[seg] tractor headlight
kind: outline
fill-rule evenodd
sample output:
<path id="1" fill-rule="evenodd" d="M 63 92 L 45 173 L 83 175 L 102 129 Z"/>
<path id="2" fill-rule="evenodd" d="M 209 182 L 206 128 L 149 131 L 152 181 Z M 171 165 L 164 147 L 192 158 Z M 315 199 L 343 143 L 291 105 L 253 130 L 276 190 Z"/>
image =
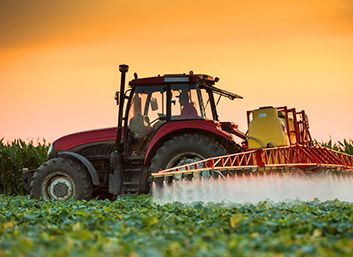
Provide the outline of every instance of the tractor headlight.
<path id="1" fill-rule="evenodd" d="M 52 143 L 49 147 L 47 152 L 47 156 L 51 156 L 54 152 L 54 146 Z"/>

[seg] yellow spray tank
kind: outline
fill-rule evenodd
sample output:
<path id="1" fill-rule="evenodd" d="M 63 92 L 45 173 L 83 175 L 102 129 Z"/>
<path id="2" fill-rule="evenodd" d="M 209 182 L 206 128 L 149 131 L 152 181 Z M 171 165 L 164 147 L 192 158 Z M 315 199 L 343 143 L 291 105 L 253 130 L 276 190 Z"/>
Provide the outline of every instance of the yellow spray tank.
<path id="1" fill-rule="evenodd" d="M 248 149 L 254 149 L 263 147 L 280 146 L 289 146 L 290 142 L 288 136 L 285 119 L 281 118 L 276 108 L 270 106 L 268 107 L 261 107 L 258 109 L 252 111 L 252 119 L 249 123 L 248 132 Z"/>

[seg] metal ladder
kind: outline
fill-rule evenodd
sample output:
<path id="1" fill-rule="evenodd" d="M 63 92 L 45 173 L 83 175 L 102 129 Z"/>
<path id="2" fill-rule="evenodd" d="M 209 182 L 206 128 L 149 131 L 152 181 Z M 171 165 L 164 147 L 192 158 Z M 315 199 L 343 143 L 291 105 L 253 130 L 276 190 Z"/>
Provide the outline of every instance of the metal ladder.
<path id="1" fill-rule="evenodd" d="M 120 195 L 136 195 L 140 193 L 141 193 L 142 187 L 143 179 L 146 174 L 143 167 L 144 157 L 142 156 L 133 156 L 128 158 L 126 161 L 126 167 L 124 171 L 121 191 Z"/>

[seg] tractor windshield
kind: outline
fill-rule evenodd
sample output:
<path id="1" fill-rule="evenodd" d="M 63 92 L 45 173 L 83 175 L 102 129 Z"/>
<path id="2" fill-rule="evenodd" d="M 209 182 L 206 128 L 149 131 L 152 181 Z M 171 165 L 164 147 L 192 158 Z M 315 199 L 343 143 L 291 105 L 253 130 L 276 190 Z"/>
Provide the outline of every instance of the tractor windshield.
<path id="1" fill-rule="evenodd" d="M 168 120 L 208 119 L 212 120 L 213 119 L 211 106 L 209 97 L 209 93 L 205 89 L 201 89 L 198 85 L 182 84 L 170 85 L 170 99 L 167 99 L 168 93 L 168 86 L 137 86 L 134 91 L 130 107 L 128 118 L 128 126 L 133 133 L 135 138 L 142 138 L 153 133 L 158 127 Z"/>

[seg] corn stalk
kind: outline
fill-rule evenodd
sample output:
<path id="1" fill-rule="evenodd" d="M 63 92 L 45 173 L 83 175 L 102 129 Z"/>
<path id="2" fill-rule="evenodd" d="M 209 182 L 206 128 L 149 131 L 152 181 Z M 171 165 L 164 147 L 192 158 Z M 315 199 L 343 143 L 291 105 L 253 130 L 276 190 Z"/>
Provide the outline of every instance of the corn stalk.
<path id="1" fill-rule="evenodd" d="M 17 139 L 11 142 L 5 142 L 2 138 L 0 141 L 0 193 L 5 194 L 15 195 L 24 193 L 23 183 L 22 178 L 22 169 L 24 168 L 35 169 L 42 163 L 46 160 L 47 156 L 46 156 L 48 145 L 46 141 L 38 142 L 35 144 L 31 141 L 27 143 L 21 139 Z"/>

